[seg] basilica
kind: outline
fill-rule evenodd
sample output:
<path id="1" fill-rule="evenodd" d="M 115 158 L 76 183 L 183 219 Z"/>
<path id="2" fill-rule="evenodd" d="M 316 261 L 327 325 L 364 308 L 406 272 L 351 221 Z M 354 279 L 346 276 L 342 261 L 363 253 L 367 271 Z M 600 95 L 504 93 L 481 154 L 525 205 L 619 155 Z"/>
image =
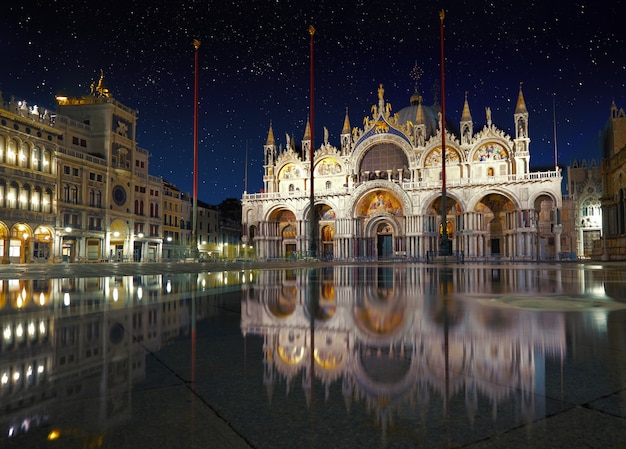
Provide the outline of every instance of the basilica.
<path id="1" fill-rule="evenodd" d="M 382 83 L 370 116 L 363 118 L 363 127 L 351 127 L 347 110 L 338 146 L 330 142 L 325 127 L 323 143 L 311 152 L 311 129 L 308 121 L 299 149 L 288 136 L 286 147 L 277 147 L 271 124 L 264 149 L 263 191 L 259 193 L 244 193 L 242 200 L 243 242 L 254 246 L 259 259 L 293 258 L 309 255 L 328 260 L 423 260 L 439 251 L 443 234 L 448 236 L 454 254 L 466 260 L 548 260 L 557 258 L 561 251 L 562 213 L 561 170 L 530 172 L 529 116 L 521 85 L 512 117 L 515 135 L 511 136 L 493 123 L 490 109 L 486 107 L 483 124 L 474 123 L 466 95 L 458 127 L 442 117 L 440 104 L 427 106 L 416 88 L 408 106 L 396 112 L 385 98 Z M 315 247 L 317 254 L 310 254 Z"/>

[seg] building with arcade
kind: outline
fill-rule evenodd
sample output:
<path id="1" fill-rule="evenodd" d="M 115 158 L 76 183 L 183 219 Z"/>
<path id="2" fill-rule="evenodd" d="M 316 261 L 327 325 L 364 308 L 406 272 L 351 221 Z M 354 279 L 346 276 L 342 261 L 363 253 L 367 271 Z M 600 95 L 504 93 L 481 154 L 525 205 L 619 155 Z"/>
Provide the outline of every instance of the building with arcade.
<path id="1" fill-rule="evenodd" d="M 514 124 L 514 136 L 509 135 L 493 123 L 490 108 L 485 109 L 485 123 L 479 126 L 474 123 L 466 95 L 458 128 L 442 118 L 440 104 L 426 106 L 416 87 L 408 106 L 395 113 L 385 97 L 382 83 L 378 89 L 377 103 L 371 106 L 371 115 L 363 119 L 363 127 L 351 127 L 347 111 L 338 146 L 331 144 L 325 128 L 323 141 L 310 160 L 311 132 L 308 121 L 299 150 L 288 135 L 286 147 L 278 147 L 271 124 L 264 150 L 263 192 L 244 194 L 242 200 L 243 242 L 254 246 L 260 259 L 293 257 L 308 253 L 310 235 L 320 237 L 313 248 L 318 248 L 320 258 L 339 260 L 381 260 L 399 258 L 419 260 L 438 250 L 445 216 L 445 225 L 454 252 L 470 260 L 498 258 L 504 260 L 547 260 L 557 258 L 560 251 L 562 192 L 561 170 L 530 172 L 529 116 L 521 85 L 512 117 Z M 446 212 L 442 214 L 442 153 L 445 153 Z M 314 220 L 309 220 L 311 203 L 310 186 L 312 169 L 314 186 Z M 319 232 L 310 232 L 308 227 L 312 221 Z M 445 133 L 442 137 L 442 123 L 446 123 Z"/>

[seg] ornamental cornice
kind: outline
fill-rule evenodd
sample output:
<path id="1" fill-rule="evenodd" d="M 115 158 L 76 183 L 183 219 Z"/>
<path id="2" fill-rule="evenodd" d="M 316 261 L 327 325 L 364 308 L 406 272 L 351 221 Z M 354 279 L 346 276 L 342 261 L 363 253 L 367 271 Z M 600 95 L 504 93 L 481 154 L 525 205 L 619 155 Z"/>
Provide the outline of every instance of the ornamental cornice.
<path id="1" fill-rule="evenodd" d="M 331 156 L 337 159 L 341 159 L 341 155 L 338 149 L 334 146 L 329 143 L 326 143 L 321 145 L 319 149 L 315 151 L 314 156 L 315 161 L 323 157 L 327 157 Z"/>
<path id="2" fill-rule="evenodd" d="M 471 145 L 475 146 L 482 141 L 490 139 L 496 139 L 500 140 L 504 142 L 511 147 L 513 146 L 513 142 L 508 134 L 492 125 L 489 126 L 485 125 L 482 130 L 473 136 L 471 140 Z"/>
<path id="3" fill-rule="evenodd" d="M 293 149 L 289 148 L 287 150 L 279 154 L 276 159 L 276 166 L 278 167 L 288 162 L 293 162 L 298 163 L 303 162 L 301 158 Z"/>

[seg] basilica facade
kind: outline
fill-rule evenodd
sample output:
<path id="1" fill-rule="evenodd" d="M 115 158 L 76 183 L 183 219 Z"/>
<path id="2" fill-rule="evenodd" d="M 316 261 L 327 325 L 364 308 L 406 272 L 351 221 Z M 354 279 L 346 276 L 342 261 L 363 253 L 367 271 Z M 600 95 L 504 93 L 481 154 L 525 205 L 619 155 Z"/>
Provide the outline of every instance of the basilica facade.
<path id="1" fill-rule="evenodd" d="M 351 127 L 347 111 L 338 146 L 331 144 L 326 128 L 323 143 L 311 153 L 311 130 L 308 122 L 299 150 L 288 135 L 286 147 L 278 148 L 271 125 L 264 149 L 264 187 L 262 193 L 244 193 L 242 200 L 243 242 L 253 245 L 260 259 L 294 258 L 316 249 L 315 257 L 338 260 L 384 260 L 397 259 L 422 260 L 438 252 L 442 235 L 446 233 L 452 243 L 453 252 L 467 260 L 546 260 L 559 258 L 560 246 L 562 195 L 561 190 L 562 176 L 560 171 L 530 172 L 529 116 L 521 86 L 513 115 L 515 135 L 510 136 L 492 122 L 490 108 L 485 109 L 485 123 L 481 128 L 474 125 L 467 96 L 458 129 L 442 120 L 440 105 L 426 106 L 416 89 L 409 106 L 395 113 L 379 85 L 377 104 L 371 106 L 371 116 L 363 118 L 363 128 Z"/>

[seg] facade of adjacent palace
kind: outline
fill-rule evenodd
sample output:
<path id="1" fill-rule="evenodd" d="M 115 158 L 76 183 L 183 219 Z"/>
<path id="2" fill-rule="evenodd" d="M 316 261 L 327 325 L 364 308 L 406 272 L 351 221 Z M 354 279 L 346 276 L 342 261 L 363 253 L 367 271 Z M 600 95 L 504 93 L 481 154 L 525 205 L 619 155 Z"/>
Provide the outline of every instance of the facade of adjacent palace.
<path id="1" fill-rule="evenodd" d="M 423 259 L 438 249 L 442 227 L 442 123 L 439 105 L 425 106 L 417 90 L 411 98 L 411 105 L 395 113 L 384 97 L 384 89 L 380 84 L 377 103 L 371 107 L 372 115 L 363 119 L 364 128 L 351 128 L 347 112 L 338 147 L 329 143 L 326 129 L 323 143 L 314 153 L 314 210 L 319 225 L 317 246 L 320 257 L 341 260 L 408 258 Z M 529 116 L 521 86 L 513 116 L 515 135 L 511 137 L 492 123 L 490 109 L 486 108 L 486 123 L 481 129 L 475 128 L 466 97 L 458 132 L 446 125 L 445 143 L 446 171 L 446 227 L 454 252 L 469 260 L 499 258 L 506 260 L 544 260 L 557 258 L 560 249 L 562 195 L 561 190 L 562 176 L 560 171 L 530 172 Z M 307 124 L 300 153 L 296 150 L 293 139 L 288 136 L 286 148 L 277 148 L 271 125 L 264 149 L 264 188 L 262 193 L 244 193 L 242 200 L 243 239 L 255 247 L 260 260 L 307 254 L 309 233 L 311 128 Z"/>

